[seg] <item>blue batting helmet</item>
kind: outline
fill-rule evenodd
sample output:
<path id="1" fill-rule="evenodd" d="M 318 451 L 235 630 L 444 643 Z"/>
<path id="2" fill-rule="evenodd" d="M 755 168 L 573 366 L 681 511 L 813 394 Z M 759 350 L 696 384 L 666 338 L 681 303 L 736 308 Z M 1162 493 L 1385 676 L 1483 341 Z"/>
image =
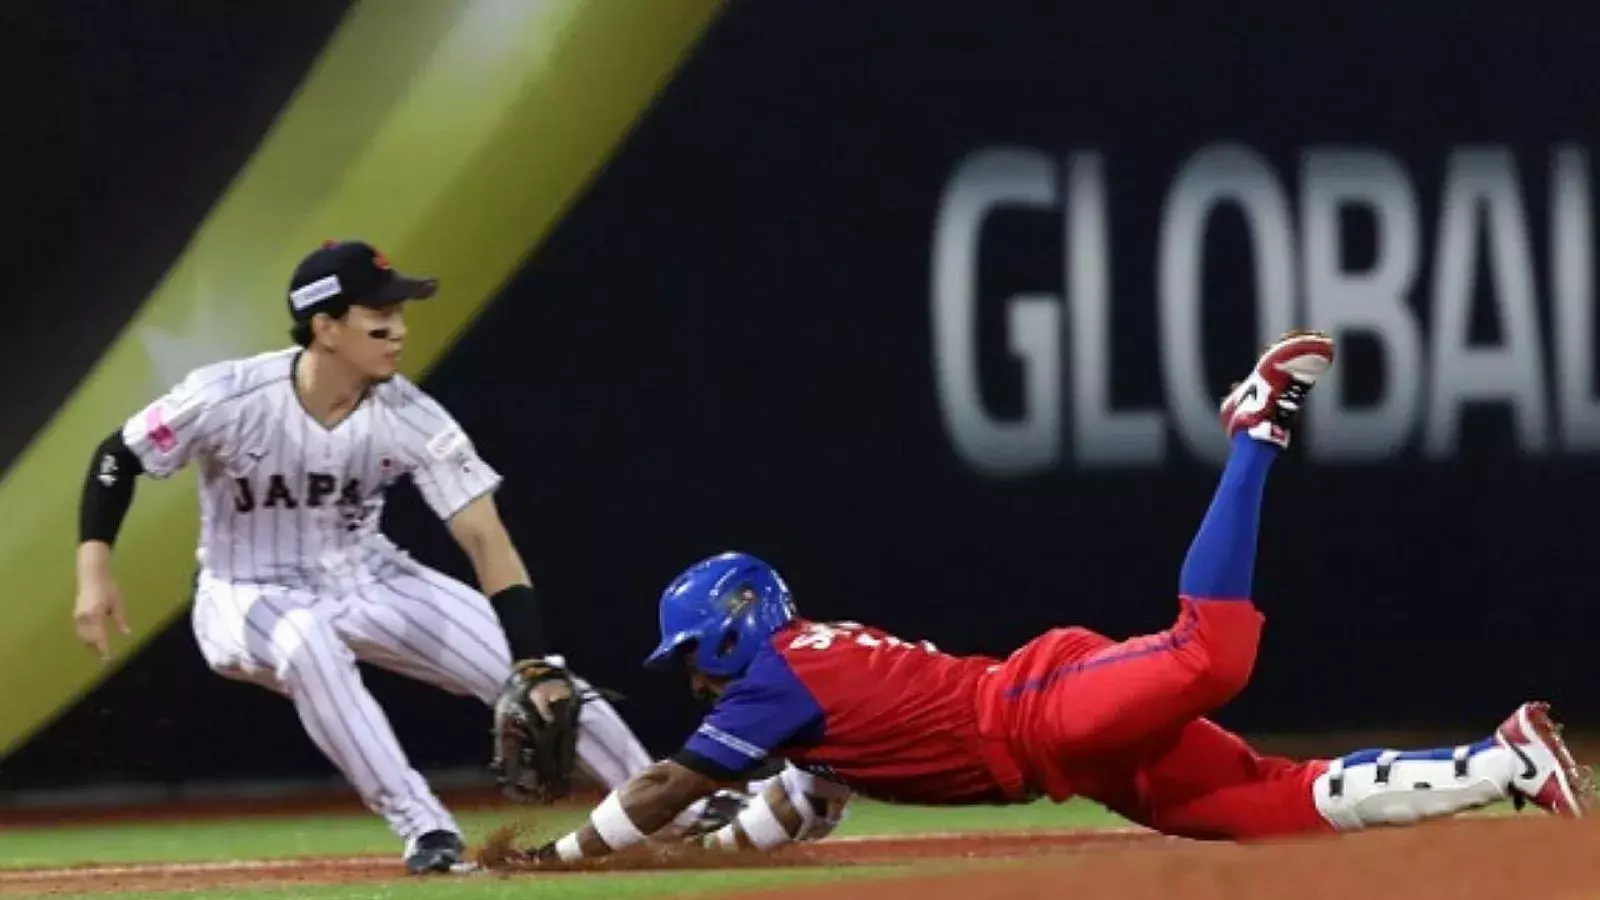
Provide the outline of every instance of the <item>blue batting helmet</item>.
<path id="1" fill-rule="evenodd" d="M 659 606 L 661 641 L 644 665 L 659 668 L 687 645 L 694 642 L 693 660 L 697 670 L 718 677 L 739 677 L 750 664 L 764 641 L 796 616 L 789 589 L 777 572 L 762 560 L 744 553 L 728 552 L 699 561 L 678 575 L 662 594 Z"/>

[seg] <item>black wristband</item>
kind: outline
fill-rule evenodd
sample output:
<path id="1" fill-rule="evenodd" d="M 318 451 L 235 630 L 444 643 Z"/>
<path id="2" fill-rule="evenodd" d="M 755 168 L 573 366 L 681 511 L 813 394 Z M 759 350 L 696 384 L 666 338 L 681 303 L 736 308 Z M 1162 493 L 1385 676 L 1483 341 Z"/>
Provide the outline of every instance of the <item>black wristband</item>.
<path id="1" fill-rule="evenodd" d="M 79 543 L 94 540 L 113 545 L 132 502 L 136 478 L 143 470 L 138 458 L 126 445 L 119 430 L 111 434 L 96 448 L 87 473 L 80 502 L 79 519 Z"/>
<path id="2" fill-rule="evenodd" d="M 514 661 L 550 655 L 538 599 L 532 587 L 525 585 L 513 585 L 498 592 L 489 599 L 504 632 Z"/>

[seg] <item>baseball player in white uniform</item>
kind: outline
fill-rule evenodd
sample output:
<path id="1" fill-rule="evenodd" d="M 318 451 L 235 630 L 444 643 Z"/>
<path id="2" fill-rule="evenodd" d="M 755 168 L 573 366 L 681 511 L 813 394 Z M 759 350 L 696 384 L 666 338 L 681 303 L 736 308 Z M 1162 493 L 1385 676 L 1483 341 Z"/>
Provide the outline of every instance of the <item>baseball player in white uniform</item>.
<path id="1" fill-rule="evenodd" d="M 493 705 L 517 660 L 547 656 L 529 576 L 499 516 L 493 497 L 502 477 L 477 454 L 469 437 L 440 404 L 396 371 L 406 332 L 403 303 L 432 297 L 437 281 L 403 276 L 377 250 L 362 242 L 328 242 L 302 260 L 288 291 L 295 347 L 201 367 L 129 419 L 97 448 L 83 493 L 75 622 L 81 640 L 106 655 L 108 620 L 126 631 L 122 599 L 110 570 L 111 549 L 141 473 L 160 480 L 193 463 L 200 476 L 201 529 L 192 625 L 205 659 L 217 673 L 278 691 L 292 701 L 309 736 L 405 843 L 404 860 L 412 872 L 448 871 L 461 863 L 464 849 L 457 824 L 412 765 L 358 672 L 359 659 Z M 471 560 L 479 590 L 417 562 L 379 531 L 386 489 L 407 475 Z M 581 704 L 576 757 L 593 778 L 612 789 L 650 765 L 650 757 L 610 704 L 596 697 Z"/>

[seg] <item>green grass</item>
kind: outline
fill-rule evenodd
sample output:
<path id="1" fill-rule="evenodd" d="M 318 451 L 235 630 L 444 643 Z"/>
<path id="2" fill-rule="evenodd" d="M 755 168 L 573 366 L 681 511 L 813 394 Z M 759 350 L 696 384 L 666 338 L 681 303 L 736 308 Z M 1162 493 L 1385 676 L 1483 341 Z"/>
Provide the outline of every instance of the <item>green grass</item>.
<path id="1" fill-rule="evenodd" d="M 152 863 L 271 859 L 294 856 L 357 855 L 393 856 L 400 875 L 399 843 L 376 816 L 363 814 L 249 818 L 245 819 L 137 822 L 26 829 L 0 829 L 0 868 L 31 868 L 93 863 Z M 835 869 L 782 868 L 715 871 L 503 878 L 488 876 L 402 880 L 380 884 L 324 885 L 118 893 L 119 900 L 206 900 L 292 898 L 311 900 L 435 900 L 626 900 L 649 897 L 692 897 L 724 892 L 848 879 L 883 877 L 906 871 L 896 867 L 855 867 Z M 925 808 L 855 801 L 838 835 L 857 835 L 1114 826 L 1124 823 L 1090 803 L 1056 805 L 1046 802 L 1010 807 Z M 580 822 L 588 810 L 505 808 L 463 811 L 458 817 L 470 841 L 477 842 L 499 826 L 518 820 L 532 823 L 527 840 L 558 835 Z M 59 895 L 69 898 L 107 900 L 108 894 Z"/>
<path id="2" fill-rule="evenodd" d="M 851 802 L 848 818 L 836 833 L 840 835 L 872 835 L 1036 829 L 1095 828 L 1123 827 L 1129 825 L 1125 820 L 1088 801 L 1076 800 L 1063 804 L 1040 801 L 1024 805 L 947 808 L 893 805 L 857 800 Z"/>
<path id="3" fill-rule="evenodd" d="M 26 868 L 94 863 L 153 863 L 261 859 L 315 855 L 394 855 L 398 863 L 400 844 L 377 816 L 362 814 L 103 824 L 34 829 L 0 829 L 0 868 Z M 1059 805 L 1044 802 L 1010 807 L 935 808 L 895 806 L 859 800 L 852 803 L 848 818 L 836 834 L 843 835 L 1112 826 L 1122 822 L 1091 803 L 1077 802 Z M 532 823 L 526 840 L 557 836 L 581 822 L 587 810 L 506 808 L 462 812 L 457 816 L 470 842 L 476 843 L 497 827 L 519 820 Z"/>

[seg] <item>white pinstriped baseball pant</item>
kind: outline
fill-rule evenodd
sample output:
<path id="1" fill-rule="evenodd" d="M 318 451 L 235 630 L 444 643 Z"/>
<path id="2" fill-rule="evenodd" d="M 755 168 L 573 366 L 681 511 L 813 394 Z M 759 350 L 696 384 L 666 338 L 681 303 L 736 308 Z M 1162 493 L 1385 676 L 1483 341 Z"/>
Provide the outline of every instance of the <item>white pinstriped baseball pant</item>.
<path id="1" fill-rule="evenodd" d="M 492 705 L 510 672 L 510 651 L 493 609 L 479 592 L 401 554 L 352 574 L 346 574 L 326 590 L 221 580 L 202 570 L 197 581 L 191 624 L 208 665 L 223 676 L 261 685 L 291 698 L 308 736 L 403 840 L 437 829 L 460 832 L 456 823 L 406 756 L 385 715 L 363 683 L 356 661 L 364 661 Z M 609 703 L 598 699 L 583 706 L 577 749 L 583 768 L 608 788 L 618 786 L 651 763 L 648 753 Z"/>

